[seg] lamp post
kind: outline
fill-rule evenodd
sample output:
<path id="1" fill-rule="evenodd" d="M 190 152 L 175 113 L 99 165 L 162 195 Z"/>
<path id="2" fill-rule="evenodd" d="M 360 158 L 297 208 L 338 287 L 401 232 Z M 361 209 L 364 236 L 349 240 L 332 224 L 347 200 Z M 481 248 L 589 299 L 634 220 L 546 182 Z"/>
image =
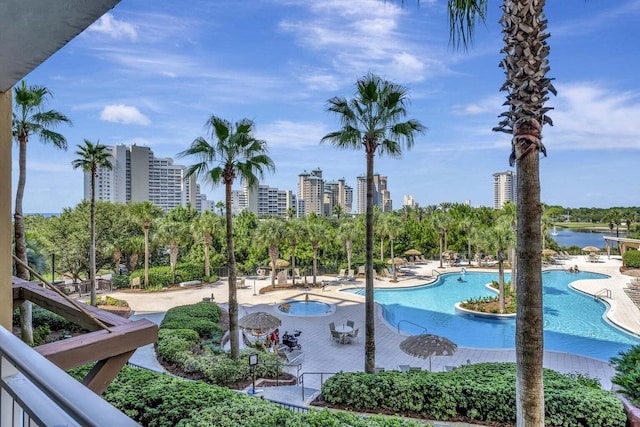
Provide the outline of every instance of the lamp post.
<path id="1" fill-rule="evenodd" d="M 249 356 L 249 362 L 250 370 L 252 377 L 252 390 L 248 393 L 254 395 L 256 394 L 255 383 L 255 368 L 259 361 L 258 357 L 258 353 L 254 353 L 250 355 Z"/>

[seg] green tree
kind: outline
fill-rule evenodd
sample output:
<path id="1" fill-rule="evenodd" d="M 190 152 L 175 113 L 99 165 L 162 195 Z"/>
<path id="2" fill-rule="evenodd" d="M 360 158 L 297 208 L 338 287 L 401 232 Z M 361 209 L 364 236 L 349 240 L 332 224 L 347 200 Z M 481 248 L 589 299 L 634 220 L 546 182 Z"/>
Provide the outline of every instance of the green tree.
<path id="1" fill-rule="evenodd" d="M 394 246 L 394 241 L 400 233 L 402 229 L 401 219 L 392 214 L 384 214 L 380 219 L 380 232 L 381 236 L 388 237 L 390 242 L 390 253 L 392 269 L 392 280 L 397 282 L 397 268 L 395 263 Z"/>
<path id="2" fill-rule="evenodd" d="M 321 224 L 314 221 L 312 217 L 308 217 L 309 221 L 307 228 L 306 235 L 310 243 L 312 249 L 313 255 L 313 285 L 316 286 L 318 252 L 320 243 L 327 240 L 328 233 L 326 228 Z"/>
<path id="3" fill-rule="evenodd" d="M 254 123 L 247 119 L 243 119 L 233 125 L 228 121 L 213 115 L 207 121 L 205 126 L 209 130 L 212 143 L 203 137 L 196 138 L 188 149 L 180 153 L 179 156 L 194 156 L 197 162 L 188 168 L 188 176 L 195 175 L 216 186 L 222 183 L 225 187 L 226 237 L 229 297 L 229 318 L 231 357 L 235 359 L 239 358 L 238 310 L 236 276 L 236 263 L 233 242 L 233 227 L 231 203 L 231 190 L 236 177 L 240 178 L 249 186 L 255 185 L 265 172 L 275 170 L 275 165 L 269 156 L 266 141 L 260 140 L 254 137 Z"/>
<path id="4" fill-rule="evenodd" d="M 286 224 L 286 235 L 287 235 L 291 252 L 291 266 L 294 273 L 292 276 L 292 282 L 295 287 L 296 273 L 295 275 L 296 263 L 296 250 L 300 242 L 304 241 L 307 237 L 306 236 L 306 228 L 305 223 L 301 220 L 292 216 L 289 216 L 289 219 Z"/>
<path id="5" fill-rule="evenodd" d="M 220 217 L 216 216 L 212 211 L 206 210 L 192 223 L 192 230 L 195 240 L 203 239 L 202 240 L 204 251 L 204 269 L 206 278 L 211 276 L 210 267 L 210 258 L 209 251 L 212 244 L 212 236 L 223 227 L 219 220 Z"/>
<path id="6" fill-rule="evenodd" d="M 500 313 L 504 313 L 505 303 L 504 261 L 507 259 L 508 249 L 515 243 L 515 235 L 511 220 L 506 216 L 498 218 L 495 224 L 487 228 L 485 236 L 489 244 L 495 252 L 498 263 L 499 281 L 499 309 Z"/>
<path id="7" fill-rule="evenodd" d="M 276 271 L 276 262 L 280 255 L 279 247 L 285 239 L 286 235 L 286 225 L 281 219 L 271 218 L 259 223 L 255 231 L 255 241 L 259 242 L 260 245 L 267 247 L 270 260 L 271 270 L 271 285 L 275 287 Z"/>
<path id="8" fill-rule="evenodd" d="M 333 97 L 328 102 L 328 111 L 336 114 L 341 124 L 341 129 L 325 135 L 320 142 L 328 142 L 342 149 L 364 149 L 366 157 L 366 205 L 365 214 L 366 218 L 365 305 L 365 327 L 366 331 L 365 358 L 365 372 L 373 374 L 375 366 L 375 319 L 373 294 L 374 290 L 373 242 L 373 191 L 374 157 L 377 151 L 380 155 L 386 154 L 396 158 L 401 155 L 403 146 L 412 148 L 416 134 L 423 132 L 425 128 L 418 120 L 400 121 L 407 115 L 408 93 L 406 88 L 390 82 L 372 74 L 368 74 L 357 81 L 355 97 L 349 100 L 343 97 Z"/>
<path id="9" fill-rule="evenodd" d="M 27 86 L 24 80 L 14 90 L 14 105 L 12 121 L 12 134 L 19 146 L 19 171 L 14 210 L 14 249 L 16 257 L 25 263 L 28 262 L 22 203 L 26 184 L 26 172 L 27 144 L 31 136 L 35 136 L 45 143 L 51 143 L 57 148 L 67 150 L 66 138 L 52 129 L 63 123 L 71 124 L 70 120 L 64 115 L 54 110 L 45 110 L 46 103 L 52 94 L 47 88 L 40 86 Z M 33 334 L 31 321 L 32 315 L 32 304 L 28 301 L 24 301 L 20 307 L 21 332 L 23 341 L 29 344 L 33 344 Z M 28 280 L 30 276 L 28 270 L 16 262 L 16 275 L 23 279 Z"/>
<path id="10" fill-rule="evenodd" d="M 501 114 L 502 119 L 494 130 L 512 134 L 512 152 L 509 163 L 516 165 L 517 181 L 517 211 L 518 215 L 517 238 L 517 273 L 516 358 L 517 365 L 516 392 L 518 426 L 540 426 L 544 424 L 544 393 L 542 381 L 543 357 L 543 318 L 541 260 L 541 220 L 539 166 L 539 153 L 547 154 L 542 141 L 542 129 L 544 124 L 553 124 L 546 113 L 551 109 L 545 106 L 549 93 L 557 93 L 546 73 L 550 70 L 548 59 L 549 52 L 547 26 L 547 21 L 544 15 L 545 0 L 505 0 L 502 5 L 503 15 L 500 21 L 502 27 L 504 46 L 501 51 L 505 56 L 499 65 L 504 69 L 506 78 L 501 90 L 507 92 L 506 111 Z M 448 0 L 451 34 L 454 45 L 467 45 L 473 33 L 475 21 L 485 20 L 488 0 Z"/>
<path id="11" fill-rule="evenodd" d="M 219 201 L 215 204 L 216 209 L 218 209 L 220 213 L 220 216 L 224 215 L 223 214 L 224 209 L 225 205 L 224 203 L 225 202 Z"/>
<path id="12" fill-rule="evenodd" d="M 162 209 L 158 206 L 149 201 L 144 201 L 131 204 L 130 213 L 134 221 L 140 226 L 141 226 L 144 234 L 144 285 L 145 287 L 149 285 L 149 259 L 150 255 L 149 244 L 149 236 L 150 230 L 154 221 L 163 215 Z"/>
<path id="13" fill-rule="evenodd" d="M 347 261 L 348 271 L 352 271 L 353 242 L 358 239 L 359 235 L 358 229 L 355 223 L 350 220 L 348 220 L 341 223 L 338 229 L 337 238 L 339 242 L 344 243 L 347 257 Z"/>
<path id="14" fill-rule="evenodd" d="M 178 261 L 178 257 L 181 244 L 185 243 L 190 238 L 189 229 L 189 223 L 180 221 L 168 214 L 159 224 L 157 238 L 161 244 L 168 245 L 171 271 L 174 285 L 176 282 L 176 266 Z"/>
<path id="15" fill-rule="evenodd" d="M 96 223 L 96 210 L 95 181 L 97 176 L 98 168 L 112 170 L 112 164 L 110 159 L 111 155 L 106 146 L 100 144 L 99 141 L 94 144 L 90 141 L 84 138 L 84 145 L 78 145 L 78 149 L 75 153 L 78 157 L 71 162 L 74 169 L 81 169 L 86 173 L 90 174 L 90 249 L 89 247 L 90 265 L 89 278 L 91 283 L 90 288 L 90 302 L 92 306 L 96 306 L 96 235 L 95 231 Z"/>

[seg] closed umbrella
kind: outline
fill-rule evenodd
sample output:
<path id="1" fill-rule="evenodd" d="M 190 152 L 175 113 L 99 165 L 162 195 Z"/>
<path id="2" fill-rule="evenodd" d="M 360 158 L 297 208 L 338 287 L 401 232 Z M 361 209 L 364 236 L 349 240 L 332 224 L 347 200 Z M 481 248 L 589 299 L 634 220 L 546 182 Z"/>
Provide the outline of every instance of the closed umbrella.
<path id="1" fill-rule="evenodd" d="M 431 334 L 422 334 L 418 335 L 410 336 L 400 343 L 401 350 L 412 356 L 423 358 L 429 358 L 429 370 L 431 370 L 431 356 L 449 355 L 453 355 L 457 349 L 457 345 L 445 337 Z"/>

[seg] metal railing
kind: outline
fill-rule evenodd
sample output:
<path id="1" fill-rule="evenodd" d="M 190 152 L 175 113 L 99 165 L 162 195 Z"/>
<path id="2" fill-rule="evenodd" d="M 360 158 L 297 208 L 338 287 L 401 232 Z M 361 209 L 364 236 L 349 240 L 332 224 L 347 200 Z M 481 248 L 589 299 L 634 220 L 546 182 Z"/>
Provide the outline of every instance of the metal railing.
<path id="1" fill-rule="evenodd" d="M 139 426 L 136 422 L 102 399 L 5 329 L 0 326 L 0 425 L 10 427 L 53 426 L 96 426 L 100 425 L 127 426 Z"/>
<path id="2" fill-rule="evenodd" d="M 432 276 L 437 277 L 441 274 L 441 272 L 437 270 L 433 269 L 431 273 Z"/>
<path id="3" fill-rule="evenodd" d="M 611 291 L 609 288 L 604 288 L 602 289 L 593 295 L 594 299 L 602 299 L 603 296 L 607 298 L 611 299 L 612 296 Z"/>
<path id="4" fill-rule="evenodd" d="M 305 390 L 304 381 L 305 375 L 320 375 L 320 388 L 324 382 L 324 376 L 331 376 L 337 374 L 336 372 L 304 372 L 297 378 L 299 378 L 299 382 L 301 385 L 302 399 L 303 403 L 305 399 Z"/>
<path id="5" fill-rule="evenodd" d="M 408 320 L 402 319 L 404 320 L 400 320 L 397 325 L 397 331 L 399 335 L 400 333 L 400 324 L 404 322 L 407 323 L 408 323 L 423 329 L 425 333 L 428 333 L 427 328 L 423 326 Z"/>

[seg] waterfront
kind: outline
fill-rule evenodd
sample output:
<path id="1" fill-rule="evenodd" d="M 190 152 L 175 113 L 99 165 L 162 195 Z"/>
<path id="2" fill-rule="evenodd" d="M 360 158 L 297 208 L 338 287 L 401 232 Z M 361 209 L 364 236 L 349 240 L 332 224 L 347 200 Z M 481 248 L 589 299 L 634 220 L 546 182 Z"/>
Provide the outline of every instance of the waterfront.
<path id="1" fill-rule="evenodd" d="M 578 231 L 564 228 L 558 228 L 555 236 L 551 235 L 551 238 L 555 240 L 560 246 L 568 247 L 575 246 L 581 247 L 591 246 L 595 246 L 599 248 L 605 248 L 604 236 L 616 236 L 615 230 L 612 232 L 582 230 Z M 623 238 L 625 234 L 620 230 L 619 236 Z"/>

